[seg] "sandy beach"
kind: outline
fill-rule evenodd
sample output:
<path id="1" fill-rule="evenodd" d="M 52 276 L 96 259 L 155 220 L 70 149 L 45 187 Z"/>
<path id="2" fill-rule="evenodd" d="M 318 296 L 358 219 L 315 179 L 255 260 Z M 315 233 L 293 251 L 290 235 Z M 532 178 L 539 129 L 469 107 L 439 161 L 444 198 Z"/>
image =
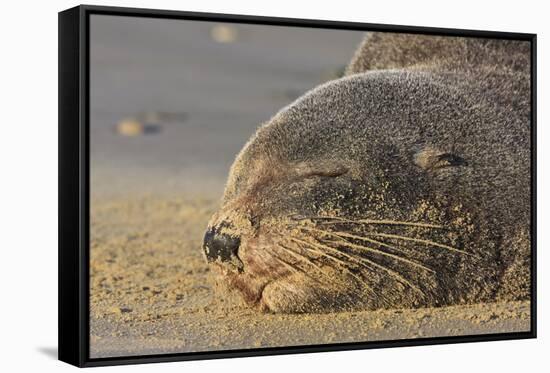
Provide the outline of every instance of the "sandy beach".
<path id="1" fill-rule="evenodd" d="M 242 303 L 238 294 L 227 292 L 224 287 L 216 284 L 216 275 L 209 271 L 200 249 L 202 234 L 207 221 L 217 205 L 216 200 L 198 197 L 188 200 L 179 197 L 161 198 L 154 196 L 135 197 L 113 201 L 93 201 L 91 264 L 91 357 L 100 357 L 194 351 L 320 344 L 342 342 L 383 340 L 520 331 L 528 331 L 530 326 L 529 302 L 515 302 L 410 310 L 391 310 L 315 315 L 284 315 L 260 313 Z"/>
<path id="2" fill-rule="evenodd" d="M 91 145 L 90 354 L 92 358 L 148 354 L 301 345 L 522 331 L 530 329 L 529 302 L 516 302 L 472 305 L 432 309 L 392 310 L 315 315 L 286 315 L 262 313 L 243 304 L 238 295 L 217 284 L 202 255 L 201 245 L 207 221 L 218 207 L 227 174 L 234 157 L 259 125 L 303 93 L 323 82 L 337 77 L 364 36 L 363 32 L 234 25 L 224 29 L 209 23 L 101 16 L 93 15 L 91 22 L 91 86 L 90 131 Z M 140 121 L 143 127 L 121 129 L 117 125 L 128 118 Z"/>

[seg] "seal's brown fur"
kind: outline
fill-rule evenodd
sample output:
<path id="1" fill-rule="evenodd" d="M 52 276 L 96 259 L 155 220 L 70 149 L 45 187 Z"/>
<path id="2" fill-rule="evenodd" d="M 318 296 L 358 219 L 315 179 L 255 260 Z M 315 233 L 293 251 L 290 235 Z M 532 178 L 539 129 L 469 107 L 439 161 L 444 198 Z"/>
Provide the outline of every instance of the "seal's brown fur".
<path id="1" fill-rule="evenodd" d="M 275 312 L 317 312 L 388 307 L 418 307 L 528 298 L 530 279 L 530 46 L 529 42 L 383 33 L 370 33 L 348 67 L 346 77 L 318 86 L 278 113 L 251 138 L 232 165 L 220 211 L 214 215 L 208 227 L 239 238 L 238 268 L 219 261 L 226 282 L 240 290 L 248 302 Z"/>

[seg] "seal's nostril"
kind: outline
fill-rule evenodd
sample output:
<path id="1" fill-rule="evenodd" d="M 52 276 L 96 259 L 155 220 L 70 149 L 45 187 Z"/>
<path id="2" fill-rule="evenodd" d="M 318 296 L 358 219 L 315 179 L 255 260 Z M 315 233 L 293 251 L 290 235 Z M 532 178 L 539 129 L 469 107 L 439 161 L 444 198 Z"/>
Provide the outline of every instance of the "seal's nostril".
<path id="1" fill-rule="evenodd" d="M 205 232 L 203 247 L 208 261 L 210 262 L 219 260 L 223 262 L 231 262 L 236 255 L 240 245 L 240 238 L 236 236 L 232 236 L 227 234 L 222 233 L 215 229 L 210 228 Z"/>

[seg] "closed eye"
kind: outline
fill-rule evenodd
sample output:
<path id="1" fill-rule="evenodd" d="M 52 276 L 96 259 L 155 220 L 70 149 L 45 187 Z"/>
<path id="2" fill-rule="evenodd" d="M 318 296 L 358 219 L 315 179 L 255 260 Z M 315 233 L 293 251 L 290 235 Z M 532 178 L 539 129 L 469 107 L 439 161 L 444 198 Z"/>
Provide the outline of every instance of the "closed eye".
<path id="1" fill-rule="evenodd" d="M 345 174 L 348 172 L 348 168 L 336 168 L 338 169 L 326 170 L 321 170 L 313 171 L 309 173 L 304 174 L 301 176 L 305 178 L 316 177 L 337 177 Z"/>

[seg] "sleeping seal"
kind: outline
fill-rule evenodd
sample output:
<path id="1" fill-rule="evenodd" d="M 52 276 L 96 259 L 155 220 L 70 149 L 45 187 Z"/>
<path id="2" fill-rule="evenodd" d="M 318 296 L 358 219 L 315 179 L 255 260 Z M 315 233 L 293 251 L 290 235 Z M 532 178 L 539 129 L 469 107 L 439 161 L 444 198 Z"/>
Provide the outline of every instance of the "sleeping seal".
<path id="1" fill-rule="evenodd" d="M 520 41 L 382 33 L 369 33 L 353 58 L 344 77 L 316 87 L 276 114 L 253 135 L 232 164 L 220 209 L 211 217 L 202 246 L 208 262 L 218 269 L 225 284 L 240 291 L 246 301 L 266 311 L 287 313 L 423 307 L 529 298 L 530 290 L 530 42 Z"/>

